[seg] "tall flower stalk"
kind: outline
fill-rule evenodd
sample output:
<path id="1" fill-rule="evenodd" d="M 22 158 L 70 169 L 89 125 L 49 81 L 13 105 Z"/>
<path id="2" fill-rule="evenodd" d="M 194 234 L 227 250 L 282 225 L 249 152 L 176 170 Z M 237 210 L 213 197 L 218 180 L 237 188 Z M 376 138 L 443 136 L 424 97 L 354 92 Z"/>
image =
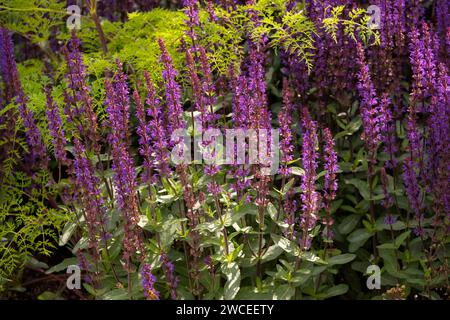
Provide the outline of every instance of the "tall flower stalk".
<path id="1" fill-rule="evenodd" d="M 317 163 L 318 155 L 316 147 L 318 142 L 317 131 L 317 123 L 311 119 L 309 112 L 306 108 L 303 108 L 302 113 L 302 158 L 303 168 L 305 172 L 302 177 L 301 182 L 301 198 L 302 202 L 301 209 L 302 213 L 301 216 L 300 225 L 302 232 L 302 236 L 300 244 L 303 250 L 308 250 L 311 245 L 311 240 L 310 231 L 314 228 L 318 218 L 318 213 L 320 202 L 320 195 L 316 188 L 316 172 L 318 165 Z"/>
<path id="2" fill-rule="evenodd" d="M 326 127 L 323 131 L 324 139 L 324 170 L 325 168 L 324 185 L 323 189 L 324 191 L 323 197 L 324 199 L 324 203 L 323 205 L 327 216 L 324 220 L 324 224 L 326 225 L 325 236 L 327 240 L 331 240 L 333 238 L 333 234 L 331 228 L 334 223 L 334 221 L 331 216 L 331 207 L 332 201 L 336 198 L 336 194 L 338 187 L 337 173 L 339 169 L 337 158 L 337 154 L 334 148 L 335 147 L 335 143 L 330 130 Z"/>
<path id="3" fill-rule="evenodd" d="M 358 84 L 357 86 L 360 99 L 360 106 L 364 132 L 363 133 L 362 138 L 364 140 L 366 149 L 368 153 L 368 179 L 370 203 L 371 222 L 374 226 L 376 221 L 373 197 L 373 181 L 375 174 L 375 169 L 377 150 L 379 144 L 382 139 L 383 124 L 385 120 L 383 112 L 380 107 L 377 99 L 375 89 L 371 77 L 368 66 L 366 62 L 364 50 L 362 44 L 358 42 L 357 47 L 357 61 L 359 69 L 358 76 Z M 376 233 L 372 239 L 374 257 L 377 257 L 377 236 Z"/>
<path id="4" fill-rule="evenodd" d="M 199 233 L 195 229 L 199 223 L 198 211 L 194 208 L 196 200 L 192 185 L 188 178 L 187 164 L 183 162 L 176 166 L 176 170 L 183 188 L 183 195 L 184 203 L 179 202 L 179 208 L 180 214 L 188 219 L 188 225 L 190 229 L 190 238 L 191 240 L 189 254 L 186 250 L 186 262 L 190 270 L 189 274 L 191 279 L 194 283 L 193 292 L 197 297 L 201 292 L 200 279 L 200 262 L 201 254 Z M 181 89 L 176 80 L 177 71 L 173 67 L 172 59 L 167 50 L 163 40 L 159 38 L 159 45 L 161 52 L 160 61 L 164 64 L 163 77 L 165 84 L 165 94 L 168 113 L 167 114 L 168 121 L 167 132 L 171 133 L 185 128 L 185 123 L 183 119 L 183 108 L 181 102 Z M 182 143 L 183 136 L 176 139 L 172 139 L 171 142 L 178 145 Z M 185 205 L 188 212 L 184 213 L 184 205 Z M 185 156 L 184 152 L 186 152 L 183 147 L 182 156 Z"/>
<path id="5" fill-rule="evenodd" d="M 129 112 L 128 89 L 125 76 L 122 71 L 122 64 L 117 60 L 117 71 L 112 84 L 107 80 L 105 84 L 107 97 L 106 102 L 108 117 L 108 122 L 111 128 L 108 140 L 112 147 L 112 170 L 114 173 L 114 181 L 115 193 L 118 206 L 121 211 L 124 220 L 123 257 L 125 264 L 125 268 L 128 273 L 128 288 L 131 293 L 131 272 L 133 272 L 132 259 L 137 256 L 140 261 L 143 261 L 145 257 L 145 252 L 142 240 L 142 231 L 138 225 L 140 219 L 139 208 L 139 204 L 137 196 L 137 189 L 136 173 L 134 167 L 134 162 L 129 152 L 128 139 L 127 133 L 125 130 L 128 126 Z"/>

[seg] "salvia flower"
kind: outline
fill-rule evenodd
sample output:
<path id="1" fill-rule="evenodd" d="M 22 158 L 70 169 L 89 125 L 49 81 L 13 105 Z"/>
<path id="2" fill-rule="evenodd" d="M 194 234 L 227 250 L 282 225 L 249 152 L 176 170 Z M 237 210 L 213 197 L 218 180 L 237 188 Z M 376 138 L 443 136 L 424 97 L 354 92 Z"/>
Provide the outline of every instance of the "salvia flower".
<path id="1" fill-rule="evenodd" d="M 4 28 L 0 28 L 0 70 L 4 85 L 3 92 L 4 98 L 6 103 L 11 102 L 13 97 L 18 96 L 22 90 L 21 85 L 18 74 L 14 54 L 14 45 L 11 38 L 10 32 Z"/>
<path id="2" fill-rule="evenodd" d="M 27 143 L 29 147 L 29 160 L 33 166 L 45 167 L 47 164 L 46 148 L 40 131 L 36 124 L 33 111 L 28 107 L 27 103 L 28 99 L 23 92 L 18 73 L 16 63 L 14 56 L 14 46 L 8 29 L 0 28 L 0 51 L 1 55 L 0 62 L 0 68 L 1 74 L 4 84 L 4 96 L 6 104 L 12 102 L 15 96 L 15 101 L 18 105 L 19 113 L 22 119 Z M 16 117 L 12 110 L 5 113 L 6 118 L 0 117 L 0 124 L 6 123 L 6 128 L 8 129 L 7 136 L 13 133 Z"/>
<path id="3" fill-rule="evenodd" d="M 167 50 L 163 40 L 159 39 L 158 41 L 161 52 L 160 61 L 164 64 L 164 69 L 162 75 L 165 82 L 165 91 L 166 101 L 168 109 L 168 119 L 169 121 L 168 132 L 172 132 L 176 130 L 184 127 L 184 123 L 182 118 L 183 112 L 181 101 L 181 89 L 179 85 L 176 81 L 177 72 L 173 66 L 172 59 Z"/>
<path id="4" fill-rule="evenodd" d="M 389 193 L 388 188 L 388 179 L 387 175 L 386 170 L 383 166 L 380 170 L 382 187 L 384 198 L 381 202 L 382 205 L 386 208 L 388 208 L 392 206 L 394 201 L 392 195 Z"/>
<path id="5" fill-rule="evenodd" d="M 388 154 L 389 158 L 385 163 L 386 167 L 392 169 L 396 167 L 399 161 L 396 158 L 396 152 L 398 151 L 396 137 L 395 122 L 394 124 L 391 108 L 391 101 L 387 94 L 383 94 L 380 103 L 380 107 L 383 112 L 384 116 L 383 128 L 382 135 L 384 146 L 384 152 Z"/>
<path id="6" fill-rule="evenodd" d="M 232 117 L 235 128 L 247 128 L 250 120 L 249 113 L 248 99 L 247 95 L 249 95 L 248 91 L 247 78 L 243 75 L 235 75 L 234 69 L 230 68 L 230 85 L 232 93 Z"/>
<path id="7" fill-rule="evenodd" d="M 188 19 L 185 21 L 188 28 L 187 32 L 186 32 L 189 37 L 191 38 L 193 47 L 195 47 L 195 43 L 197 39 L 197 37 L 196 33 L 194 29 L 199 26 L 199 8 L 198 1 L 196 0 L 183 0 L 183 3 L 185 7 L 184 11 Z"/>
<path id="8" fill-rule="evenodd" d="M 137 133 L 139 137 L 139 154 L 144 158 L 143 163 L 144 172 L 143 175 L 143 181 L 147 183 L 151 183 L 153 179 L 153 165 L 151 139 L 149 133 L 150 129 L 147 122 L 145 110 L 138 91 L 137 90 L 133 92 L 133 97 L 136 104 L 136 115 L 138 120 L 138 124 Z"/>
<path id="9" fill-rule="evenodd" d="M 88 273 L 91 267 L 85 256 L 85 254 L 82 249 L 78 250 L 76 254 L 77 256 L 78 265 L 82 271 L 85 271 L 86 273 L 83 280 L 90 284 L 94 283 L 92 278 Z"/>
<path id="10" fill-rule="evenodd" d="M 301 184 L 302 195 L 301 193 L 302 207 L 301 225 L 303 232 L 301 247 L 309 249 L 310 239 L 309 233 L 315 226 L 317 219 L 317 213 L 319 209 L 320 196 L 316 189 L 316 170 L 318 166 L 317 161 L 318 155 L 316 149 L 318 140 L 317 137 L 317 123 L 311 119 L 308 111 L 305 107 L 303 110 L 302 131 L 302 158 L 303 168 L 305 172 L 302 177 Z"/>
<path id="11" fill-rule="evenodd" d="M 424 229 L 421 227 L 418 226 L 413 229 L 414 234 L 418 237 L 423 237 L 425 233 L 424 234 Z"/>
<path id="12" fill-rule="evenodd" d="M 203 261 L 208 268 L 208 270 L 211 276 L 214 276 L 216 271 L 215 268 L 214 262 L 210 256 L 209 255 L 205 257 Z"/>
<path id="13" fill-rule="evenodd" d="M 203 102 L 205 106 L 206 116 L 208 123 L 208 127 L 213 124 L 214 121 L 218 119 L 218 116 L 214 114 L 213 108 L 217 101 L 215 93 L 215 86 L 213 81 L 211 69 L 210 64 L 208 60 L 207 55 L 205 48 L 201 47 L 199 49 L 200 57 L 200 61 L 202 77 L 201 78 L 202 80 Z"/>
<path id="14" fill-rule="evenodd" d="M 154 160 L 153 165 L 158 170 L 161 177 L 169 175 L 171 171 L 169 165 L 169 154 L 168 150 L 169 144 L 169 134 L 164 124 L 164 114 L 161 103 L 156 94 L 154 86 L 150 76 L 147 72 L 143 72 L 146 80 L 147 95 L 146 98 L 147 110 L 147 114 L 150 118 L 149 125 L 149 134 L 152 140 L 152 149 L 154 153 Z"/>
<path id="15" fill-rule="evenodd" d="M 413 74 L 412 75 L 413 80 L 412 82 L 411 103 L 414 108 L 418 108 L 414 111 L 422 111 L 424 107 L 422 104 L 422 99 L 425 94 L 426 79 L 425 70 L 426 63 L 424 55 L 425 47 L 423 42 L 420 36 L 419 29 L 415 26 L 411 31 L 409 35 L 410 39 L 409 47 L 410 51 L 410 61 L 412 69 Z"/>
<path id="16" fill-rule="evenodd" d="M 450 212 L 449 204 L 450 196 L 448 191 L 450 182 L 449 175 L 450 149 L 449 151 L 450 138 L 449 134 L 450 130 L 450 112 L 448 107 L 449 103 L 449 85 L 450 81 L 445 64 L 441 62 L 438 69 L 438 78 L 436 82 L 436 91 L 431 100 L 430 107 L 431 114 L 428 121 L 429 135 L 428 143 L 429 145 L 429 153 L 428 172 L 433 188 L 432 192 L 434 195 L 434 204 L 437 209 L 443 212 Z"/>
<path id="17" fill-rule="evenodd" d="M 449 44 L 449 40 L 447 34 L 450 30 L 450 16 L 449 5 L 447 0 L 436 0 L 435 11 L 437 32 L 439 37 L 439 41 L 440 45 L 439 52 L 442 62 L 448 61 L 448 53 L 450 48 Z"/>
<path id="18" fill-rule="evenodd" d="M 409 0 L 407 3 L 406 9 L 407 9 L 406 15 L 407 27 L 410 32 L 413 28 L 418 26 L 423 17 L 424 13 L 424 9 L 422 5 L 423 0 Z"/>
<path id="19" fill-rule="evenodd" d="M 248 89 L 251 94 L 250 99 L 250 123 L 253 128 L 260 128 L 271 129 L 271 115 L 267 105 L 267 101 L 265 77 L 264 61 L 265 57 L 262 43 L 255 43 L 251 42 L 249 45 L 249 63 L 248 76 L 249 78 Z"/>
<path id="20" fill-rule="evenodd" d="M 125 267 L 129 271 L 131 267 L 131 259 L 139 252 L 141 261 L 145 256 L 142 240 L 142 231 L 137 225 L 140 219 L 139 212 L 139 204 L 137 198 L 137 186 L 134 162 L 128 150 L 128 136 L 123 130 L 128 128 L 129 110 L 128 99 L 124 93 L 128 93 L 128 89 L 125 76 L 121 74 L 121 63 L 117 61 L 119 71 L 114 80 L 114 87 L 120 90 L 114 90 L 113 85 L 108 81 L 104 82 L 107 90 L 106 108 L 108 115 L 108 122 L 111 127 L 111 131 L 108 137 L 112 150 L 112 170 L 114 174 L 114 184 L 118 206 L 123 214 L 124 220 L 124 253 Z"/>
<path id="21" fill-rule="evenodd" d="M 409 150 L 411 159 L 413 162 L 414 167 L 419 169 L 420 178 L 424 181 L 428 180 L 425 174 L 425 167 L 424 160 L 422 155 L 424 151 L 421 144 L 422 135 L 417 126 L 416 117 L 415 113 L 410 112 L 407 120 L 406 135 L 408 139 L 409 143 Z"/>
<path id="22" fill-rule="evenodd" d="M 162 252 L 160 258 L 161 263 L 162 261 L 162 267 L 164 271 L 166 278 L 166 280 L 169 286 L 171 297 L 173 300 L 177 299 L 177 291 L 176 291 L 178 284 L 179 280 L 178 277 L 174 277 L 174 266 L 172 262 L 170 260 L 166 252 Z"/>
<path id="23" fill-rule="evenodd" d="M 288 226 L 283 232 L 285 233 L 284 234 L 288 239 L 293 240 L 296 235 L 296 233 L 295 226 L 298 221 L 298 219 L 295 214 L 297 211 L 297 202 L 294 197 L 295 197 L 295 193 L 293 189 L 290 189 L 286 197 L 283 202 L 283 210 L 285 214 L 286 218 L 285 217 L 285 222 Z"/>
<path id="24" fill-rule="evenodd" d="M 365 57 L 364 50 L 361 43 L 357 43 L 357 49 L 358 57 L 357 62 L 359 67 L 358 80 L 358 84 L 357 86 L 360 98 L 360 106 L 364 130 L 362 138 L 364 140 L 370 155 L 369 160 L 373 162 L 375 161 L 374 157 L 378 144 L 381 140 L 382 125 L 384 124 L 383 112 L 377 107 L 378 103 L 375 90 L 371 78 L 368 66 L 365 61 Z"/>
<path id="25" fill-rule="evenodd" d="M 389 214 L 385 216 L 384 220 L 384 224 L 388 225 L 392 225 L 396 223 L 397 219 L 393 215 Z"/>
<path id="26" fill-rule="evenodd" d="M 424 75 L 425 77 L 424 82 L 424 86 L 425 90 L 423 98 L 428 98 L 432 95 L 435 86 L 436 76 L 436 66 L 438 65 L 436 57 L 437 51 L 435 47 L 435 42 L 437 39 L 435 32 L 431 30 L 427 23 L 423 22 L 422 25 L 423 36 L 424 54 Z"/>
<path id="27" fill-rule="evenodd" d="M 61 118 L 58 105 L 54 101 L 51 95 L 51 90 L 49 86 L 45 88 L 47 99 L 47 110 L 46 110 L 49 129 L 53 144 L 54 148 L 54 152 L 56 160 L 63 164 L 67 162 L 68 160 L 66 156 L 65 147 L 67 143 Z"/>
<path id="28" fill-rule="evenodd" d="M 97 130 L 97 117 L 92 104 L 92 99 L 90 95 L 90 88 L 87 82 L 87 75 L 80 50 L 81 42 L 74 33 L 63 51 L 67 65 L 66 78 L 69 89 L 64 91 L 65 111 L 69 121 L 75 123 L 79 135 L 86 140 L 88 149 L 99 152 L 99 146 L 98 142 L 99 138 Z"/>
<path id="29" fill-rule="evenodd" d="M 154 276 L 151 271 L 151 268 L 149 264 L 144 264 L 141 270 L 141 283 L 144 291 L 144 295 L 147 300 L 159 300 L 160 298 L 160 294 L 154 287 L 155 281 L 156 283 L 156 279 Z"/>
<path id="30" fill-rule="evenodd" d="M 293 121 L 292 116 L 294 110 L 293 101 L 293 93 L 289 86 L 289 81 L 285 78 L 283 81 L 283 105 L 282 109 L 278 115 L 280 126 L 280 133 L 281 137 L 280 146 L 280 150 L 282 153 L 281 161 L 283 164 L 280 169 L 280 173 L 284 176 L 289 175 L 290 171 L 288 167 L 287 168 L 287 163 L 293 160 L 294 145 L 293 142 L 293 134 L 291 126 Z"/>
<path id="31" fill-rule="evenodd" d="M 99 252 L 98 235 L 105 222 L 105 211 L 104 204 L 99 185 L 99 179 L 95 174 L 93 165 L 86 156 L 86 150 L 84 146 L 77 137 L 74 140 L 74 153 L 75 157 L 73 161 L 73 169 L 75 177 L 75 189 L 78 200 L 82 203 L 85 210 L 85 217 L 88 229 L 89 243 L 94 261 L 99 260 Z"/>
<path id="32" fill-rule="evenodd" d="M 420 195 L 421 197 L 420 188 L 418 182 L 417 175 L 414 169 L 415 167 L 411 158 L 409 157 L 405 159 L 403 169 L 403 175 L 406 193 L 407 197 L 410 207 L 414 213 L 418 216 L 421 210 L 421 206 Z"/>
<path id="33" fill-rule="evenodd" d="M 2 151 L 5 157 L 10 154 L 9 150 L 13 147 L 13 143 L 17 118 L 17 113 L 12 109 L 5 111 L 1 109 L 11 102 L 13 97 L 17 95 L 21 91 L 21 87 L 14 57 L 14 46 L 8 30 L 0 27 L 0 73 L 4 86 L 0 86 L 0 110 L 2 114 L 0 117 L 0 127 L 4 127 L 2 134 L 4 141 L 9 141 L 9 143 L 4 143 L 2 147 Z M 0 155 L 0 162 L 3 158 L 3 155 Z"/>
<path id="34" fill-rule="evenodd" d="M 27 143 L 30 148 L 30 152 L 29 154 L 32 165 L 37 165 L 43 167 L 47 166 L 48 157 L 47 159 L 46 147 L 42 139 L 41 133 L 35 122 L 34 115 L 33 111 L 28 108 L 27 103 L 27 97 L 22 93 L 21 92 L 17 98 L 17 102 L 19 105 L 18 109 L 23 121 Z"/>
<path id="35" fill-rule="evenodd" d="M 213 181 L 208 183 L 207 188 L 208 193 L 209 193 L 214 196 L 218 195 L 222 191 L 221 187 L 217 182 Z"/>
<path id="36" fill-rule="evenodd" d="M 329 210 L 331 205 L 331 201 L 335 199 L 338 186 L 336 176 L 339 169 L 337 158 L 337 154 L 334 148 L 335 143 L 331 132 L 328 128 L 323 129 L 324 136 L 324 140 L 325 144 L 324 151 L 324 167 L 325 171 L 324 182 L 324 198 L 326 202 L 327 209 Z"/>

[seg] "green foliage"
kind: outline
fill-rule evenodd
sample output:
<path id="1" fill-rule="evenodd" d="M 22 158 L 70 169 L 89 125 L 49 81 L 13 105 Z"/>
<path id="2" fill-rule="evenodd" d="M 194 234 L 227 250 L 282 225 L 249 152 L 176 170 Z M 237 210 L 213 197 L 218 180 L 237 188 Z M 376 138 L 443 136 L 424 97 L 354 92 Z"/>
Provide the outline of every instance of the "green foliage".
<path id="1" fill-rule="evenodd" d="M 129 14 L 128 21 L 116 26 L 117 28 L 114 34 L 108 32 L 111 36 L 108 46 L 112 59 L 118 58 L 128 64 L 135 75 L 142 76 L 143 71 L 148 71 L 153 78 L 157 83 L 161 78 L 162 69 L 159 60 L 160 52 L 157 40 L 160 38 L 163 39 L 171 55 L 176 68 L 180 70 L 184 60 L 184 56 L 179 49 L 186 28 L 184 24 L 185 17 L 182 12 L 176 12 L 157 8 L 149 12 Z M 89 63 L 89 70 L 102 70 L 100 66 L 95 62 L 96 66 Z M 92 60 L 96 60 L 93 56 Z"/>
<path id="2" fill-rule="evenodd" d="M 21 155 L 27 153 L 27 145 L 18 134 L 15 138 L 15 148 L 3 163 L 2 172 L 2 179 L 0 183 L 0 277 L 4 281 L 0 281 L 0 291 L 11 281 L 16 280 L 21 274 L 20 270 L 32 256 L 50 256 L 56 247 L 62 224 L 66 221 L 66 216 L 56 209 L 51 208 L 48 203 L 55 197 L 55 191 L 48 185 L 49 178 L 47 170 L 41 170 L 30 176 L 16 169 Z"/>
<path id="3" fill-rule="evenodd" d="M 65 23 L 65 18 L 67 15 L 65 8 L 65 3 L 51 0 L 9 0 L 9 1 L 0 1 L 0 24 L 9 29 L 19 33 L 33 42 L 33 43 L 42 44 L 49 39 L 53 28 Z"/>
<path id="4" fill-rule="evenodd" d="M 330 16 L 326 17 L 322 20 L 323 26 L 326 32 L 330 34 L 335 41 L 337 41 L 337 33 L 341 26 L 343 27 L 343 31 L 345 35 L 349 36 L 357 42 L 357 35 L 365 45 L 371 44 L 372 45 L 376 45 L 380 44 L 380 34 L 376 31 L 370 28 L 368 24 L 370 17 L 368 16 L 363 8 L 355 8 L 348 12 L 348 18 L 343 18 L 345 10 L 345 5 L 333 7 L 328 7 L 326 11 Z"/>

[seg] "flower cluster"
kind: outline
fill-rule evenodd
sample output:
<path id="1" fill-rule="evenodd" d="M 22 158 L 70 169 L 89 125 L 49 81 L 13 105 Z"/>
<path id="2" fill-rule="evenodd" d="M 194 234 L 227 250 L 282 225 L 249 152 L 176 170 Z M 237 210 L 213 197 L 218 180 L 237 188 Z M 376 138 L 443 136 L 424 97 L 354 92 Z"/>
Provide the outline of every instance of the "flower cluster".
<path id="1" fill-rule="evenodd" d="M 145 255 L 142 240 L 142 236 L 141 231 L 137 225 L 139 221 L 139 207 L 136 190 L 137 186 L 134 162 L 128 150 L 128 131 L 129 107 L 128 88 L 125 75 L 122 71 L 122 64 L 117 60 L 117 72 L 114 78 L 114 85 L 107 80 L 105 84 L 107 97 L 106 101 L 108 116 L 108 121 L 112 131 L 109 135 L 109 141 L 112 147 L 112 169 L 114 173 L 114 181 L 116 200 L 125 220 L 124 229 L 125 235 L 123 240 L 124 250 L 124 259 L 126 262 L 126 267 L 129 271 L 131 267 L 131 259 L 138 253 L 141 260 Z"/>
<path id="2" fill-rule="evenodd" d="M 142 286 L 144 290 L 144 295 L 147 300 L 159 300 L 160 298 L 160 294 L 154 287 L 155 281 L 156 283 L 156 279 L 154 276 L 151 271 L 152 271 L 150 265 L 148 264 L 144 264 L 141 270 L 141 275 L 142 281 L 141 279 Z"/>
<path id="3" fill-rule="evenodd" d="M 311 242 L 309 233 L 314 227 L 318 218 L 317 215 L 320 202 L 320 195 L 316 189 L 316 170 L 318 166 L 317 162 L 318 156 L 316 147 L 318 142 L 317 133 L 317 123 L 311 119 L 308 109 L 304 108 L 302 111 L 303 120 L 302 121 L 302 158 L 303 168 L 305 172 L 302 178 L 301 185 L 302 195 L 301 193 L 302 206 L 301 224 L 303 232 L 301 246 L 306 249 L 310 248 Z"/>
<path id="4" fill-rule="evenodd" d="M 48 126 L 50 130 L 50 133 L 54 147 L 54 151 L 55 157 L 62 165 L 68 162 L 65 149 L 67 142 L 65 136 L 64 130 L 58 105 L 54 101 L 51 94 L 51 89 L 48 87 L 45 89 L 47 98 L 47 112 Z"/>

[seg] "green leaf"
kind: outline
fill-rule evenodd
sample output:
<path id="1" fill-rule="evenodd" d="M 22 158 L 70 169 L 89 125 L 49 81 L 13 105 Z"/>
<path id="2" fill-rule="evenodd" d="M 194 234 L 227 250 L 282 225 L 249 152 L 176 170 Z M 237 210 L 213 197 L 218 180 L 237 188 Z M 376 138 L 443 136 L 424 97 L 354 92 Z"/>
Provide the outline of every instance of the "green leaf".
<path id="1" fill-rule="evenodd" d="M 273 296 L 271 292 L 258 292 L 256 287 L 242 287 L 239 292 L 235 298 L 237 300 L 268 300 L 272 299 Z"/>
<path id="2" fill-rule="evenodd" d="M 277 214 L 278 212 L 274 205 L 270 202 L 269 202 L 267 206 L 267 210 L 269 214 L 269 215 L 273 221 L 277 221 Z"/>
<path id="3" fill-rule="evenodd" d="M 59 240 L 59 246 L 64 246 L 70 239 L 72 235 L 76 229 L 77 225 L 77 223 L 73 221 L 70 221 L 65 225 Z"/>
<path id="4" fill-rule="evenodd" d="M 342 234 L 345 235 L 349 233 L 354 230 L 354 229 L 358 223 L 361 217 L 355 213 L 344 218 L 338 227 L 338 231 Z"/>
<path id="5" fill-rule="evenodd" d="M 395 255 L 395 250 L 380 248 L 382 249 L 378 249 L 380 257 L 383 259 L 384 267 L 387 271 L 389 273 L 395 277 L 399 277 L 399 273 L 397 269 L 398 268 L 397 259 Z"/>
<path id="6" fill-rule="evenodd" d="M 40 261 L 33 257 L 31 257 L 26 264 L 27 266 L 28 267 L 34 269 L 48 269 L 49 267 L 47 264 L 41 261 Z"/>
<path id="7" fill-rule="evenodd" d="M 281 191 L 281 193 L 283 196 L 287 194 L 287 192 L 291 189 L 295 182 L 295 178 L 293 178 L 287 183 L 286 183 Z"/>
<path id="8" fill-rule="evenodd" d="M 42 293 L 36 298 L 39 300 L 61 300 L 57 293 L 52 292 L 48 291 L 46 291 Z"/>
<path id="9" fill-rule="evenodd" d="M 271 236 L 275 244 L 286 252 L 290 254 L 295 256 L 299 256 L 301 252 L 301 251 L 298 245 L 288 239 L 276 234 L 272 234 Z"/>
<path id="10" fill-rule="evenodd" d="M 305 252 L 301 252 L 300 257 L 304 260 L 318 264 L 327 264 L 327 262 L 323 260 L 318 256 L 312 252 L 311 251 L 307 251 Z"/>
<path id="11" fill-rule="evenodd" d="M 126 290 L 122 289 L 114 289 L 110 291 L 101 296 L 102 299 L 107 300 L 123 300 L 128 298 L 128 293 Z"/>
<path id="12" fill-rule="evenodd" d="M 346 129 L 351 135 L 357 131 L 358 131 L 362 124 L 362 121 L 360 117 L 356 118 L 349 123 Z"/>
<path id="13" fill-rule="evenodd" d="M 291 168 L 291 172 L 293 175 L 302 176 L 306 173 L 305 172 L 304 169 L 303 169 L 299 167 L 291 167 L 290 170 Z"/>
<path id="14" fill-rule="evenodd" d="M 344 264 L 345 264 L 355 259 L 356 255 L 355 254 L 351 254 L 348 253 L 344 254 L 343 254 L 331 257 L 328 261 L 327 261 L 329 265 Z"/>
<path id="15" fill-rule="evenodd" d="M 325 294 L 325 298 L 328 298 L 341 295 L 346 293 L 347 292 L 349 288 L 348 285 L 344 284 L 341 284 L 334 286 L 326 290 Z"/>
<path id="16" fill-rule="evenodd" d="M 78 261 L 76 257 L 71 257 L 73 258 L 69 258 L 65 259 L 60 263 L 52 267 L 45 272 L 46 274 L 50 274 L 55 272 L 59 272 L 67 269 L 68 266 L 73 265 L 78 265 Z"/>
<path id="17" fill-rule="evenodd" d="M 367 231 L 367 229 L 363 228 L 365 229 L 358 229 L 351 233 L 347 238 L 348 241 L 350 242 L 354 242 L 365 241 L 371 237 L 373 235 Z"/>
<path id="18" fill-rule="evenodd" d="M 359 179 L 353 178 L 355 179 L 346 179 L 344 180 L 346 184 L 350 184 L 356 187 L 361 195 L 365 200 L 370 200 L 370 194 L 367 182 Z"/>
<path id="19" fill-rule="evenodd" d="M 408 231 L 407 231 L 403 233 L 395 239 L 395 244 L 396 248 L 399 248 L 404 242 L 407 239 L 411 232 L 409 229 Z"/>
<path id="20" fill-rule="evenodd" d="M 283 251 L 283 249 L 277 245 L 273 245 L 269 247 L 261 259 L 263 263 L 264 262 L 270 261 L 276 259 Z"/>
<path id="21" fill-rule="evenodd" d="M 77 251 L 81 249 L 86 249 L 88 246 L 89 239 L 86 237 L 82 237 L 75 246 L 72 250 L 72 253 L 75 254 L 76 254 Z"/>
<path id="22" fill-rule="evenodd" d="M 354 231 L 346 238 L 350 242 L 349 247 L 349 252 L 354 252 L 364 245 L 367 240 L 373 235 L 365 229 L 358 229 Z"/>
<path id="23" fill-rule="evenodd" d="M 385 243 L 377 246 L 377 248 L 382 249 L 397 249 L 397 248 L 393 243 L 389 242 L 390 243 Z"/>
<path id="24" fill-rule="evenodd" d="M 273 300 L 289 300 L 294 296 L 295 292 L 295 288 L 288 284 L 281 284 L 283 285 L 279 285 L 275 290 L 273 296 Z"/>
<path id="25" fill-rule="evenodd" d="M 239 267 L 237 263 L 235 262 L 234 262 L 222 265 L 222 273 L 225 275 L 227 280 L 224 287 L 224 299 L 227 300 L 232 300 L 236 295 L 239 292 L 241 279 L 241 275 Z"/>

